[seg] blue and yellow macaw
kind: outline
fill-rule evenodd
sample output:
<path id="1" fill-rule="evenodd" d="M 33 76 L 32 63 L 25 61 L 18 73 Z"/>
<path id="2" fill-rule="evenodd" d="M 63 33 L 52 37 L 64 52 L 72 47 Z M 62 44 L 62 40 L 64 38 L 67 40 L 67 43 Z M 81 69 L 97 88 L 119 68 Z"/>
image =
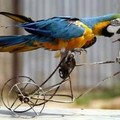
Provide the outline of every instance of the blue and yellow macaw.
<path id="1" fill-rule="evenodd" d="M 18 15 L 6 12 L 0 12 L 0 14 L 8 17 L 20 23 L 21 24 L 16 25 L 16 27 L 24 28 L 29 34 L 27 35 L 18 35 L 4 36 L 0 36 L 0 52 L 23 52 L 33 50 L 40 48 L 44 48 L 49 50 L 53 50 L 55 51 L 64 49 L 69 51 L 73 50 L 77 48 L 83 48 L 85 49 L 93 45 L 96 41 L 96 36 L 101 36 L 110 37 L 114 35 L 114 33 L 120 33 L 120 29 L 112 29 L 108 27 L 111 26 L 115 27 L 120 26 L 120 14 L 111 14 L 97 17 L 85 18 L 80 18 L 82 19 L 76 18 L 63 16 L 59 17 L 54 17 L 52 18 L 35 21 L 34 21 L 30 18 L 20 15 Z"/>

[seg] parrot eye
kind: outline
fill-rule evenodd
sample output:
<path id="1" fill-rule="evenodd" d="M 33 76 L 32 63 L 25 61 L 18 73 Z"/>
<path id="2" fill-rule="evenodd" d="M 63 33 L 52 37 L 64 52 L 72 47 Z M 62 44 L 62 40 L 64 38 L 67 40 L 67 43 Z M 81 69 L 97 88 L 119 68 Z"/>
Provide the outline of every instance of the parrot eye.
<path id="1" fill-rule="evenodd" d="M 116 26 L 120 26 L 120 18 L 116 18 L 118 19 L 115 19 L 111 21 L 111 25 Z"/>

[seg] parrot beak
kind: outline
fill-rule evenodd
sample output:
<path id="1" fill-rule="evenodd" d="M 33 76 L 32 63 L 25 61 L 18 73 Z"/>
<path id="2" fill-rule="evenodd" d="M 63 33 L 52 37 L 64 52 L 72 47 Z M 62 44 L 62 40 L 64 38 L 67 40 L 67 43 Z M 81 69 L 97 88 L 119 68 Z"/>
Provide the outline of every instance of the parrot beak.
<path id="1" fill-rule="evenodd" d="M 120 34 L 120 29 L 117 29 L 119 30 L 115 33 Z"/>
<path id="2" fill-rule="evenodd" d="M 112 42 L 113 43 L 117 42 L 118 40 L 120 43 L 120 38 Z"/>

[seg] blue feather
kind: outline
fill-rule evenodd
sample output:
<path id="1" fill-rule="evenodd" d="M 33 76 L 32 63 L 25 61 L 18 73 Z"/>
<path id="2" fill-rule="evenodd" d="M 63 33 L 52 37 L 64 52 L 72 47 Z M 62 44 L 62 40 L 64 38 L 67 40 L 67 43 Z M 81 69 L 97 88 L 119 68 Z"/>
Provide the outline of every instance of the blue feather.
<path id="1" fill-rule="evenodd" d="M 17 35 L 13 36 L 0 36 L 0 47 L 2 47 L 14 45 L 24 43 L 28 41 L 33 35 Z"/>
<path id="2" fill-rule="evenodd" d="M 14 45 L 23 44 L 30 46 L 33 46 L 34 42 L 36 41 L 41 44 L 42 43 L 47 42 L 51 42 L 53 44 L 57 43 L 56 42 L 53 38 L 44 36 L 40 36 L 31 34 L 27 35 L 22 35 L 8 36 L 0 36 L 0 47 L 6 47 Z"/>
<path id="3" fill-rule="evenodd" d="M 116 19 L 114 18 L 115 14 L 111 14 L 102 16 L 94 17 L 86 18 L 82 18 L 79 20 L 91 28 L 93 28 L 95 24 L 96 24 L 103 21 L 109 21 L 113 19 Z"/>
<path id="4" fill-rule="evenodd" d="M 34 34 L 36 33 L 42 35 L 48 36 L 54 38 L 61 38 L 67 40 L 73 38 L 82 36 L 84 32 L 84 28 L 76 25 L 73 22 L 77 20 L 75 18 L 61 17 L 55 17 L 53 18 L 52 18 L 44 20 L 36 21 L 37 22 L 28 23 L 20 24 L 19 26 L 24 28 L 29 32 Z"/>

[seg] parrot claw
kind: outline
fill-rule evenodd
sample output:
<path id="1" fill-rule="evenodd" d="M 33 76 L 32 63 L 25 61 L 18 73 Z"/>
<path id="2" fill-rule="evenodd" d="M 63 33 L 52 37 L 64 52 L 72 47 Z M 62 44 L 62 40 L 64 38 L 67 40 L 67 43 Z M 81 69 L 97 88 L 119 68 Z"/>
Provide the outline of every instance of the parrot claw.
<path id="1" fill-rule="evenodd" d="M 76 48 L 73 50 L 71 51 L 75 53 L 80 53 L 81 54 L 83 52 L 87 53 L 87 50 L 83 48 Z"/>

